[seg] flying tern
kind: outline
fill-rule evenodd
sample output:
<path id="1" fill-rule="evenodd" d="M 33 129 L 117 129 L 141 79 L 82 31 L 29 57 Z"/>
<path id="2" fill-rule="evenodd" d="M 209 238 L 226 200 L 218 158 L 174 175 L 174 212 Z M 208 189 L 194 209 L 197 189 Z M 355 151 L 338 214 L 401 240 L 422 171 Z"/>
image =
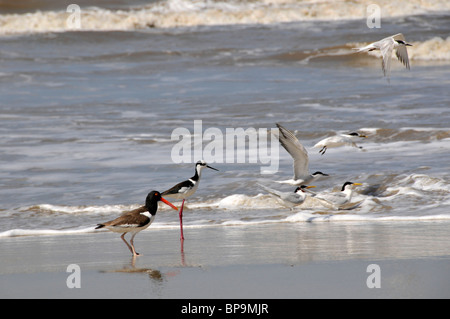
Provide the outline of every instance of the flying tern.
<path id="1" fill-rule="evenodd" d="M 320 141 L 313 146 L 313 148 L 321 148 L 319 152 L 323 155 L 326 151 L 329 148 L 342 146 L 347 145 L 362 149 L 362 147 L 361 146 L 357 146 L 354 140 L 356 138 L 366 138 L 367 136 L 359 133 L 357 132 L 351 132 L 351 133 L 332 136 L 324 139 Z"/>
<path id="2" fill-rule="evenodd" d="M 298 186 L 312 184 L 310 183 L 314 181 L 323 176 L 329 176 L 327 174 L 317 171 L 312 174 L 309 173 L 309 159 L 307 151 L 291 131 L 290 131 L 277 123 L 276 124 L 279 130 L 278 138 L 280 143 L 293 158 L 293 168 L 294 174 L 293 178 L 289 180 L 279 181 L 277 182 Z"/>
<path id="3" fill-rule="evenodd" d="M 393 49 L 394 50 L 398 59 L 408 69 L 410 69 L 409 59 L 408 57 L 407 46 L 412 46 L 412 44 L 406 43 L 405 38 L 402 33 L 399 33 L 394 35 L 373 43 L 361 48 L 354 48 L 359 52 L 366 52 L 376 50 L 380 50 L 382 57 L 382 69 L 384 74 L 387 78 L 388 82 L 390 77 L 390 69 Z"/>

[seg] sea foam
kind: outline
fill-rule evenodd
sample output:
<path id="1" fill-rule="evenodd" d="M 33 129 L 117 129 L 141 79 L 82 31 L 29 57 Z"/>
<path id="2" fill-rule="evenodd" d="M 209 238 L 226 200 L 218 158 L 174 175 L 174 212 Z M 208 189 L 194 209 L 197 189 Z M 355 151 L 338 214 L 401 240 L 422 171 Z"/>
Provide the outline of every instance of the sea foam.
<path id="1" fill-rule="evenodd" d="M 54 229 L 13 229 L 2 232 L 0 232 L 0 238 L 4 237 L 8 237 L 31 236 L 54 235 L 80 234 L 87 233 L 94 231 L 94 227 L 87 227 L 83 228 L 77 228 L 60 230 Z"/>
<path id="2" fill-rule="evenodd" d="M 366 8 L 374 2 L 370 0 L 360 1 L 314 1 L 302 2 L 291 0 L 219 1 L 175 0 L 161 1 L 141 7 L 134 7 L 127 10 L 113 10 L 93 7 L 81 8 L 81 22 L 79 31 L 126 31 L 150 28 L 166 28 L 242 24 L 269 24 L 302 21 L 362 19 L 366 19 Z M 67 23 L 71 12 L 62 11 L 38 11 L 33 13 L 0 15 L 0 34 L 21 34 L 45 32 L 61 32 L 74 30 Z M 393 2 L 385 0 L 379 0 L 377 3 L 381 9 L 381 13 L 384 18 L 446 11 L 450 10 L 450 5 L 449 1 L 427 0 L 404 0 Z"/>

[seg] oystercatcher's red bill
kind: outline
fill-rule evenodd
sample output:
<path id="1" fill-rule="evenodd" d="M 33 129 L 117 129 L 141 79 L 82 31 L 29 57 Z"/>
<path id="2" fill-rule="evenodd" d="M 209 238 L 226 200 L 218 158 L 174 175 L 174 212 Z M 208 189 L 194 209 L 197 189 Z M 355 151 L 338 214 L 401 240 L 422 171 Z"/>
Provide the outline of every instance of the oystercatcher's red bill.
<path id="1" fill-rule="evenodd" d="M 178 208 L 171 203 L 165 199 L 161 197 L 161 201 L 168 205 L 169 206 L 173 208 L 173 209 L 178 211 Z"/>

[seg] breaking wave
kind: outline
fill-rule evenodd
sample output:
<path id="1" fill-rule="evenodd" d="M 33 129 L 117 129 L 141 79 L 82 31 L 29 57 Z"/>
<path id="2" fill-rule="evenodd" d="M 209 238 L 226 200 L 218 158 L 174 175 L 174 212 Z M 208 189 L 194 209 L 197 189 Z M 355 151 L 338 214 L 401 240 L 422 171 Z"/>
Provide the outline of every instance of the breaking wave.
<path id="1" fill-rule="evenodd" d="M 447 208 L 450 207 L 450 183 L 441 178 L 416 173 L 385 177 L 383 182 L 378 185 L 363 184 L 353 195 L 352 203 L 358 203 L 350 209 L 338 210 L 325 206 L 310 196 L 303 204 L 291 210 L 279 200 L 261 190 L 256 195 L 232 194 L 215 199 L 186 201 L 184 227 L 188 228 L 254 225 L 272 223 L 321 222 L 361 222 L 450 221 L 450 215 Z M 10 212 L 3 211 L 4 218 L 18 218 L 23 221 L 25 217 L 29 222 L 28 227 L 8 229 L 0 233 L 1 237 L 78 234 L 96 232 L 94 228 L 97 223 L 105 219 L 114 218 L 124 211 L 134 209 L 138 205 L 70 206 L 41 204 L 32 206 L 22 207 Z M 171 209 L 161 205 L 161 213 L 152 225 L 151 229 L 174 229 L 179 228 L 177 214 L 171 214 Z M 422 209 L 421 213 L 404 211 L 402 207 L 412 201 L 421 202 Z M 365 180 L 375 179 L 379 176 L 366 176 Z M 173 202 L 179 208 L 179 202 Z"/>
<path id="2" fill-rule="evenodd" d="M 181 0 L 157 1 L 145 6 L 122 9 L 109 9 L 94 7 L 81 7 L 79 29 L 74 29 L 71 23 L 74 12 L 66 12 L 65 7 L 60 11 L 39 11 L 21 14 L 0 14 L 0 35 L 39 33 L 40 32 L 62 32 L 74 30 L 89 31 L 126 31 L 153 28 L 165 28 L 244 24 L 270 24 L 314 20 L 336 20 L 365 19 L 367 15 L 367 6 L 374 2 L 370 0 L 360 1 L 330 1 L 261 0 L 251 1 L 224 0 L 220 1 Z M 450 11 L 450 2 L 434 0 L 405 0 L 393 2 L 385 0 L 381 0 L 376 3 L 380 6 L 382 16 L 386 18 L 409 15 L 425 14 L 446 11 Z"/>

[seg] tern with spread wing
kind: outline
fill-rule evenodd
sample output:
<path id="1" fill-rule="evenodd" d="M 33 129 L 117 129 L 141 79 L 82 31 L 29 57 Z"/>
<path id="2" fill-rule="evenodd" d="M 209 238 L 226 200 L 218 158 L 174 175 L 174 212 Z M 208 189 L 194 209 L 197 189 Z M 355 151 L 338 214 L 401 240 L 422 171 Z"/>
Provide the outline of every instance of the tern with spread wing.
<path id="1" fill-rule="evenodd" d="M 357 145 L 356 144 L 354 140 L 356 138 L 366 138 L 367 136 L 359 133 L 357 132 L 352 132 L 350 133 L 337 135 L 325 138 L 314 145 L 313 148 L 321 148 L 319 152 L 323 155 L 326 151 L 328 148 L 344 146 L 347 145 L 362 149 L 362 147 Z"/>
<path id="2" fill-rule="evenodd" d="M 278 138 L 280 143 L 285 149 L 293 158 L 293 165 L 294 175 L 292 179 L 283 181 L 279 181 L 279 183 L 291 184 L 296 186 L 307 185 L 314 181 L 323 176 L 327 176 L 329 175 L 318 171 L 312 174 L 309 173 L 309 159 L 307 150 L 303 146 L 292 132 L 280 125 L 281 124 L 276 123 L 279 130 Z"/>
<path id="3" fill-rule="evenodd" d="M 408 57 L 407 46 L 412 46 L 412 44 L 406 43 L 405 38 L 402 33 L 399 33 L 394 35 L 373 43 L 361 48 L 354 48 L 359 52 L 366 52 L 376 50 L 380 50 L 382 57 L 382 69 L 384 74 L 387 78 L 388 82 L 390 77 L 390 69 L 392 57 L 392 53 L 395 48 L 395 53 L 399 61 L 408 69 L 410 69 L 409 59 Z"/>

